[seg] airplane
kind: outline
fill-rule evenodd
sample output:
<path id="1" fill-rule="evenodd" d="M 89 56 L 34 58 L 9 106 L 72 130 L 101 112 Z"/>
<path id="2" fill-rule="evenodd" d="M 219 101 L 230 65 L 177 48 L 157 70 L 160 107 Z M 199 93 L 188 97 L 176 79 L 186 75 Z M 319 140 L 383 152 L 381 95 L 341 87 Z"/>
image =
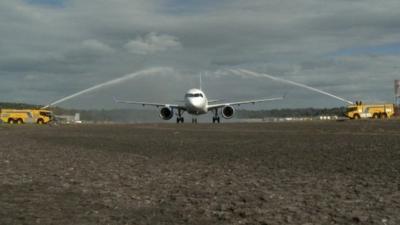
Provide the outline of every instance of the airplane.
<path id="1" fill-rule="evenodd" d="M 177 116 L 176 123 L 184 123 L 184 117 L 182 116 L 184 112 L 196 116 L 206 114 L 211 111 L 214 113 L 212 120 L 213 123 L 220 123 L 220 119 L 218 111 L 221 109 L 222 117 L 226 119 L 230 119 L 234 116 L 235 110 L 234 106 L 238 106 L 246 104 L 253 104 L 261 102 L 282 100 L 286 97 L 269 98 L 257 99 L 242 101 L 222 103 L 210 104 L 218 102 L 220 100 L 208 100 L 205 94 L 201 89 L 201 78 L 200 80 L 200 89 L 194 88 L 187 91 L 184 97 L 184 104 L 180 105 L 176 104 L 172 104 L 156 103 L 136 101 L 128 101 L 115 99 L 113 100 L 117 103 L 134 104 L 138 105 L 147 106 L 161 107 L 160 112 L 160 117 L 164 120 L 169 120 L 173 118 L 175 111 Z M 197 118 L 192 118 L 192 123 L 197 123 Z"/>

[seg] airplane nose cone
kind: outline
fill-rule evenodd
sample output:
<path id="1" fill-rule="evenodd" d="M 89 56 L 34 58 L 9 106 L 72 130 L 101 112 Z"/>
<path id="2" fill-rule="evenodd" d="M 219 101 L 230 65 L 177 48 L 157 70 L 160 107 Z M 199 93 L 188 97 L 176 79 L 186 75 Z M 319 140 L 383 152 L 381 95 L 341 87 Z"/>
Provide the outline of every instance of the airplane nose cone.
<path id="1" fill-rule="evenodd" d="M 202 99 L 198 99 L 194 98 L 192 99 L 191 100 L 190 98 L 189 103 L 193 109 L 199 109 L 203 107 L 203 103 Z"/>
<path id="2" fill-rule="evenodd" d="M 195 99 L 190 99 L 189 103 L 194 107 L 199 107 L 199 101 L 198 101 Z"/>

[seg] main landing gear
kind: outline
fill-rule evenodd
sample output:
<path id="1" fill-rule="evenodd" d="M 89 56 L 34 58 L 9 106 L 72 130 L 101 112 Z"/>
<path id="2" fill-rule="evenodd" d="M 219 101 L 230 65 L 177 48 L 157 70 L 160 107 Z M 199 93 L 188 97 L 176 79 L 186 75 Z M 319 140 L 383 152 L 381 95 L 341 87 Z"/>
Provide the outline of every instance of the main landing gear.
<path id="1" fill-rule="evenodd" d="M 178 113 L 176 120 L 177 123 L 184 123 L 184 118 L 182 116 L 182 112 L 179 108 Z"/>
<path id="2" fill-rule="evenodd" d="M 215 122 L 220 123 L 220 118 L 218 114 L 218 110 L 216 108 L 214 112 L 214 117 L 212 119 L 213 123 L 217 123 Z"/>
<path id="3" fill-rule="evenodd" d="M 177 117 L 176 121 L 178 122 L 176 123 L 184 123 L 184 118 L 182 117 Z"/>
<path id="4" fill-rule="evenodd" d="M 192 123 L 197 124 L 198 122 L 197 118 L 192 118 Z"/>
<path id="5" fill-rule="evenodd" d="M 213 117 L 212 121 L 213 119 L 213 123 L 220 123 L 220 117 Z"/>

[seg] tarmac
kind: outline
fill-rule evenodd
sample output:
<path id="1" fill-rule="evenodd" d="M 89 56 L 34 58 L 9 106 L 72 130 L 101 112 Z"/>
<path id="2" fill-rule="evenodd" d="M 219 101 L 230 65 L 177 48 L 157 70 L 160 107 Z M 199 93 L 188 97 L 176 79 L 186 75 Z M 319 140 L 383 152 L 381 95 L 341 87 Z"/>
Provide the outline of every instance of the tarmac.
<path id="1" fill-rule="evenodd" d="M 0 126 L 0 224 L 234 224 L 370 224 L 393 225 L 400 224 L 400 121 L 336 121 L 271 123 L 191 124 L 83 125 L 38 126 L 34 125 L 11 126 L 4 124 Z"/>

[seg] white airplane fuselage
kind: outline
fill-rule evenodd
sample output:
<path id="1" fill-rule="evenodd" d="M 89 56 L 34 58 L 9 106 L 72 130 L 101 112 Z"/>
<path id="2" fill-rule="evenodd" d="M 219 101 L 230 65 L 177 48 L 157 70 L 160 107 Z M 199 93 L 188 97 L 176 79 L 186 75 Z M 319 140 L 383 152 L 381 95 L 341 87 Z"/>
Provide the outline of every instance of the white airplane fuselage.
<path id="1" fill-rule="evenodd" d="M 188 113 L 190 114 L 197 115 L 206 114 L 208 111 L 208 101 L 206 96 L 202 90 L 198 89 L 189 89 L 185 95 L 185 105 Z"/>

